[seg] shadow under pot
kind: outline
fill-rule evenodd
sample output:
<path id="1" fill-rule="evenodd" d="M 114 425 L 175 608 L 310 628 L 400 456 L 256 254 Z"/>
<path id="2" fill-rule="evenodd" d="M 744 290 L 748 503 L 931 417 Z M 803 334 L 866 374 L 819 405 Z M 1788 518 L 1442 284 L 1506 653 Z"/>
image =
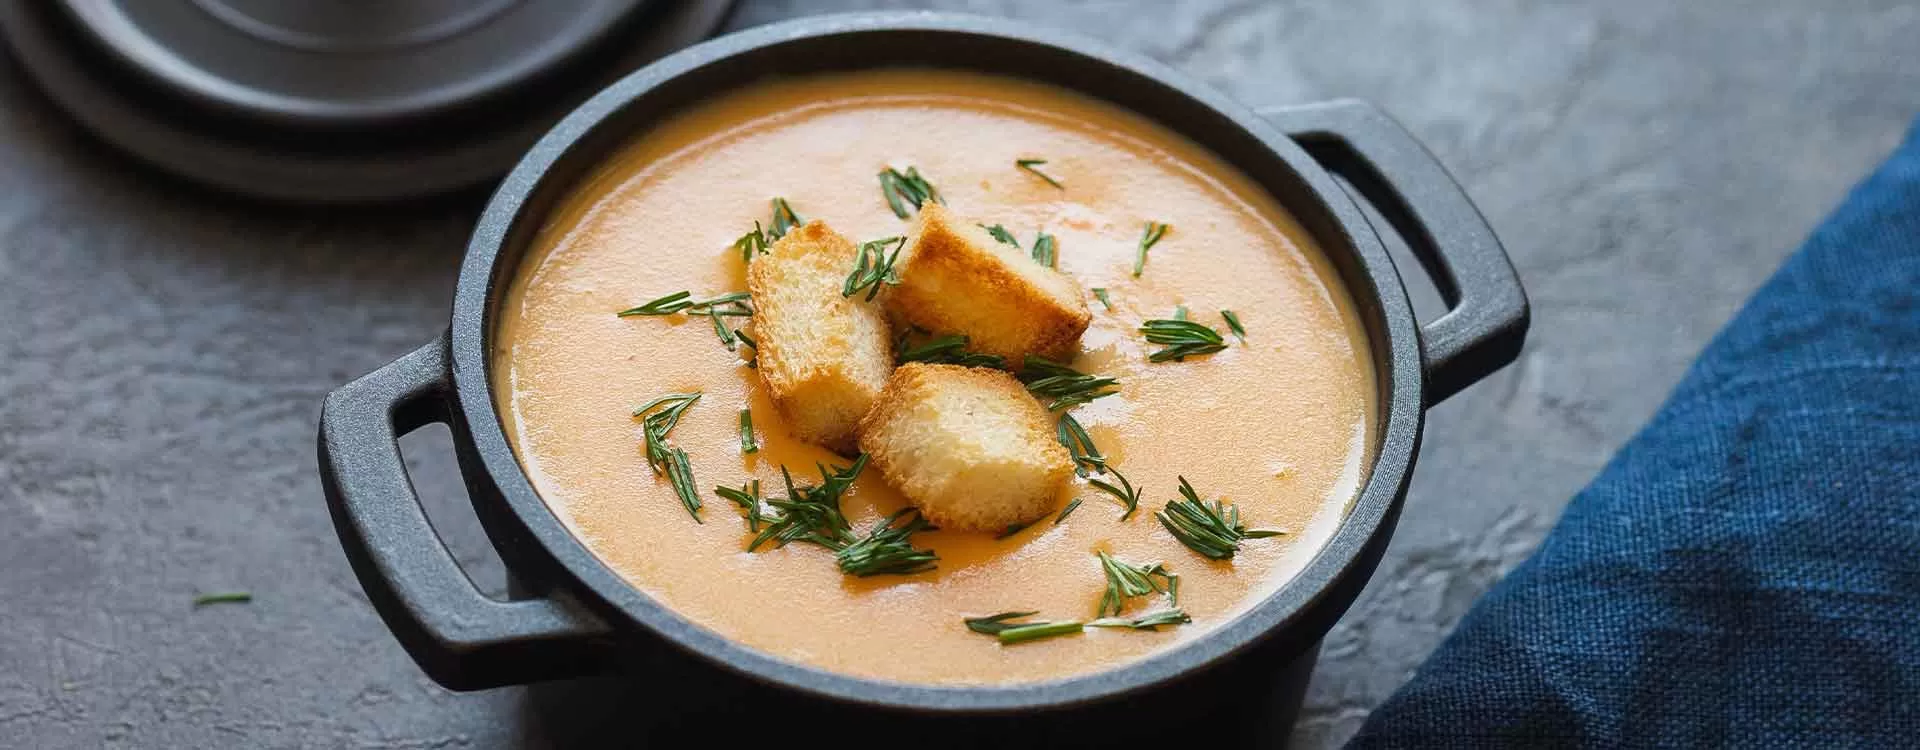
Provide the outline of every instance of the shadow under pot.
<path id="1" fill-rule="evenodd" d="M 602 721 L 628 739 L 695 726 L 769 726 L 839 717 L 875 729 L 898 722 L 952 744 L 1013 739 L 1061 743 L 1121 738 L 1283 734 L 1297 709 L 1321 639 L 1359 594 L 1387 545 L 1413 467 L 1426 409 L 1515 359 L 1527 328 L 1527 301 L 1502 247 L 1461 189 L 1407 132 L 1370 105 L 1352 100 L 1252 111 L 1156 63 L 1078 38 L 984 18 L 915 13 L 821 17 L 761 27 L 697 46 L 639 71 L 594 97 L 549 132 L 502 183 L 476 227 L 463 264 L 447 334 L 330 394 L 322 415 L 318 458 L 341 543 L 377 611 L 424 671 L 457 691 L 608 674 L 535 693 L 534 710 L 585 732 Z M 922 645 L 885 628 L 808 629 L 821 650 L 781 652 L 762 633 L 704 609 L 696 618 L 664 604 L 688 589 L 662 588 L 595 537 L 652 524 L 744 541 L 752 535 L 708 489 L 778 468 L 785 434 L 762 428 L 763 453 L 729 455 L 737 471 L 694 449 L 705 506 L 698 525 L 645 466 L 638 424 L 617 408 L 606 420 L 612 461 L 632 468 L 634 515 L 599 525 L 541 497 L 542 479 L 521 464 L 526 415 L 505 412 L 503 327 L 523 313 L 524 279 L 568 229 L 610 198 L 608 189 L 671 149 L 651 147 L 675 131 L 720 132 L 745 120 L 726 103 L 745 97 L 804 106 L 823 81 L 852 81 L 855 98 L 909 93 L 915 79 L 1062 92 L 1056 102 L 1167 136 L 1160 163 L 1186 153 L 1232 174 L 1196 182 L 1279 208 L 1300 238 L 1301 268 L 1342 296 L 1357 387 L 1365 396 L 1345 490 L 1304 511 L 1294 535 L 1227 562 L 1190 553 L 1150 515 L 1174 495 L 1171 470 L 1127 522 L 1095 491 L 1069 521 L 1042 520 L 1000 544 L 1093 559 L 1092 546 L 1141 563 L 1157 557 L 1182 577 L 1192 622 L 1153 631 L 1102 630 L 1053 641 L 1004 646 L 953 621 Z M 1101 232 L 1138 232 L 1120 181 L 1102 181 L 1063 140 L 1040 171 L 994 162 L 1005 173 L 982 177 L 927 143 L 872 146 L 884 129 L 832 144 L 851 153 L 903 153 L 944 185 L 951 211 L 1045 201 L 1048 210 L 1014 214 L 1058 235 L 1059 269 L 1098 289 L 1092 330 L 1132 334 L 1144 318 L 1188 315 L 1140 307 L 1157 292 L 1127 268 L 1136 251 L 1162 278 L 1224 245 L 1201 246 L 1211 224 L 1180 221 L 1152 252 L 1098 239 Z M 516 582 L 512 601 L 487 598 L 468 581 L 430 527 L 402 465 L 395 438 L 434 421 L 450 425 L 474 509 Z M 928 535 L 942 568 L 919 576 L 840 579 L 829 554 L 790 558 L 726 547 L 699 586 L 753 586 L 737 566 L 819 564 L 835 584 L 822 595 L 852 600 L 896 595 L 893 611 L 943 611 L 940 595 L 972 596 L 949 570 L 993 571 L 992 536 L 943 530 Z M 1308 347 L 1251 331 L 1214 356 L 1149 363 L 1145 345 L 1117 335 L 1105 337 L 1102 371 L 1194 373 Z M 856 235 L 910 229 L 879 196 L 870 169 L 855 171 L 861 197 L 795 193 L 794 205 Z M 1411 249 L 1448 306 L 1436 319 L 1419 324 L 1382 237 L 1395 235 Z M 778 417 L 744 365 L 705 397 L 714 415 L 747 406 L 762 422 Z M 617 320 L 611 306 L 593 324 L 662 324 L 644 336 L 699 335 L 717 352 L 735 320 Z M 834 647 L 876 649 L 901 661 L 900 672 L 833 656 Z M 1149 466 L 1185 448 L 1152 446 L 1131 449 L 1112 467 Z M 735 270 L 750 261 L 722 243 L 691 261 Z M 1301 303 L 1299 295 L 1246 299 L 1246 319 Z M 756 589 L 756 607 L 770 616 L 809 604 Z M 1231 434 L 1231 426 L 1194 417 L 1195 441 Z M 1269 509 L 1254 492 L 1228 493 L 1256 521 Z M 1058 132 L 1099 130 L 1074 118 L 1033 116 Z M 1112 659 L 1077 660 L 1089 642 L 1128 652 Z M 1089 562 L 1092 577 L 1074 601 L 1100 599 L 1100 562 Z M 976 679 L 983 664 L 1025 671 L 1011 680 Z M 741 188 L 758 213 L 774 185 Z M 962 679 L 927 677 L 944 653 Z M 1263 581 L 1234 581 L 1239 566 L 1266 565 Z M 1225 332 L 1224 318 L 1196 307 L 1191 318 Z M 624 408 L 661 394 L 616 392 Z M 1030 224 L 1011 239 L 1026 252 L 1035 242 Z M 1089 619 L 1079 611 L 1042 614 L 1046 619 Z M 632 366 L 649 372 L 677 365 L 649 360 Z M 1270 481 L 1289 467 L 1252 466 Z M 908 123 L 929 107 L 896 107 Z M 1045 98 L 1000 113 L 1046 109 Z M 681 195 L 690 216 L 709 204 Z M 1099 424 L 1101 402 L 1079 407 Z M 988 137 L 954 129 L 953 141 Z"/>

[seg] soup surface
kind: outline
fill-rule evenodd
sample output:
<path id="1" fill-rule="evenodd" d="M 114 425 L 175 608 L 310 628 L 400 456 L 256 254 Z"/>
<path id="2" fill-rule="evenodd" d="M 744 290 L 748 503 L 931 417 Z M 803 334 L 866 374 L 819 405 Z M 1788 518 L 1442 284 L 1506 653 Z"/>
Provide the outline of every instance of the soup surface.
<path id="1" fill-rule="evenodd" d="M 1374 380 L 1361 322 L 1330 264 L 1276 202 L 1218 158 L 1137 115 L 1048 86 L 970 74 L 906 70 L 771 81 L 721 96 L 638 136 L 578 187 L 547 220 L 497 314 L 491 377 L 504 426 L 538 493 L 600 559 L 630 583 L 697 624 L 776 656 L 846 674 L 913 683 L 961 685 L 1033 682 L 1101 670 L 1173 647 L 1235 617 L 1296 574 L 1330 536 L 1364 479 L 1372 452 Z M 1058 269 L 1105 291 L 1112 306 L 1088 298 L 1094 317 L 1074 366 L 1120 379 L 1120 392 L 1072 411 L 1108 458 L 1142 493 L 1139 512 L 1123 522 L 1119 503 L 1076 478 L 1058 500 L 1085 499 L 1063 523 L 1048 516 L 1009 537 L 942 531 L 917 534 L 914 542 L 939 554 L 937 570 L 910 576 L 848 577 L 825 548 L 802 543 L 751 553 L 741 511 L 710 491 L 758 477 L 768 494 L 780 495 L 782 464 L 800 481 L 820 481 L 814 464 L 851 462 L 789 436 L 756 371 L 720 342 L 707 316 L 617 317 L 615 312 L 684 289 L 701 298 L 745 289 L 743 259 L 731 244 L 758 221 L 769 224 L 769 198 L 783 196 L 804 219 L 821 219 L 857 242 L 908 231 L 883 198 L 875 175 L 886 167 L 917 167 L 959 217 L 1007 226 L 1026 247 L 1040 230 L 1058 237 Z M 963 618 L 1023 609 L 1049 620 L 1090 620 L 1105 587 L 1096 549 L 1134 563 L 1162 562 L 1180 578 L 1180 603 L 1194 621 L 1156 631 L 1089 629 L 1084 634 L 1012 645 L 967 630 Z M 1288 535 L 1247 541 L 1232 561 L 1212 562 L 1182 546 L 1152 515 L 1176 495 L 1177 476 L 1189 479 L 1203 498 L 1235 502 L 1248 526 L 1288 530 Z M 698 524 L 646 462 L 634 408 L 667 393 L 702 391 L 670 436 L 687 454 L 705 505 Z M 1195 319 L 1227 333 L 1220 310 L 1235 311 L 1247 335 L 1217 354 L 1155 364 L 1138 328 L 1144 319 L 1169 317 L 1183 304 Z M 859 531 L 905 503 L 874 471 L 867 471 L 846 495 L 843 509 Z M 1135 255 L 1148 221 L 1172 225 L 1134 278 Z M 743 453 L 739 410 L 750 409 L 760 451 Z M 1035 158 L 1062 189 L 1015 164 Z"/>

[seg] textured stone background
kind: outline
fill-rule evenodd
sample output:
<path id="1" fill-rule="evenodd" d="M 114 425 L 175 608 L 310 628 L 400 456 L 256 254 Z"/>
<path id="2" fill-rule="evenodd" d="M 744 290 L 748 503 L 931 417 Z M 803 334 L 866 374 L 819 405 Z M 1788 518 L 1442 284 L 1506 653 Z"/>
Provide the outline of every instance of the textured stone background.
<path id="1" fill-rule="evenodd" d="M 423 679 L 368 609 L 336 543 L 313 470 L 314 418 L 327 390 L 414 347 L 442 328 L 471 202 L 378 213 L 294 212 L 231 202 L 154 176 L 76 132 L 0 60 L 0 737 L 15 746 L 460 748 L 552 743 L 519 690 L 453 695 Z M 1086 2 L 1054 3 L 922 2 L 1078 29 L 1153 55 L 1258 105 L 1365 96 L 1397 115 L 1455 171 L 1505 240 L 1535 301 L 1533 336 L 1520 364 L 1435 410 L 1412 494 L 1380 575 L 1329 641 L 1296 739 L 1307 748 L 1335 744 L 1406 677 L 1481 591 L 1534 547 L 1566 501 L 1653 410 L 1694 353 L 1859 175 L 1891 148 L 1920 105 L 1920 9 L 1908 2 L 1769 0 L 1329 0 L 1325 2 Z M 414 469 L 458 555 L 496 586 L 502 575 L 461 501 L 442 433 L 409 439 Z M 735 28 L 800 14 L 883 6 L 854 0 L 744 1 Z M 191 609 L 197 590 L 253 590 L 253 605 Z"/>

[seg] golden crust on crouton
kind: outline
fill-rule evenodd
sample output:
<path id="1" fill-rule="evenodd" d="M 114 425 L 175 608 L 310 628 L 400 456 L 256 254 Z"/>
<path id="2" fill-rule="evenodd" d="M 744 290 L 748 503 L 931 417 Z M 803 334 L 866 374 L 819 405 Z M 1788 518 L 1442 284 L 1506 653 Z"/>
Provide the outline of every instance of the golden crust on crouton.
<path id="1" fill-rule="evenodd" d="M 923 205 L 902 260 L 899 285 L 889 290 L 885 303 L 901 319 L 936 333 L 967 334 L 972 350 L 1004 357 L 1010 366 L 1018 367 L 1028 354 L 1062 360 L 1069 359 L 1092 318 L 1081 285 L 1071 277 L 1035 263 L 1025 251 L 995 241 L 983 228 L 959 220 L 937 203 Z"/>
<path id="2" fill-rule="evenodd" d="M 998 532 L 1014 524 L 1028 523 L 1050 512 L 1073 473 L 1069 452 L 1057 442 L 1049 412 L 1006 371 L 938 364 L 908 363 L 898 368 L 860 425 L 860 446 L 875 469 L 938 526 L 951 529 Z"/>
<path id="3" fill-rule="evenodd" d="M 856 245 L 817 220 L 791 230 L 750 263 L 746 279 L 754 308 L 753 331 L 758 372 L 767 384 L 775 402 L 799 438 L 843 452 L 853 448 L 858 423 L 885 384 L 893 363 L 888 324 L 882 310 L 858 297 L 842 297 L 843 282 L 855 263 Z"/>

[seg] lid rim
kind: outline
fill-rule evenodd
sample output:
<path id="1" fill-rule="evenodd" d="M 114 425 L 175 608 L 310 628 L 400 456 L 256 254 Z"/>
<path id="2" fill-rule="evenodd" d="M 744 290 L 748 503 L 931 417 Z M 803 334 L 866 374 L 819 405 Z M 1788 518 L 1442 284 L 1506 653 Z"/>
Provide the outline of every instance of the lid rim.
<path id="1" fill-rule="evenodd" d="M 88 131 L 148 166 L 222 193 L 280 204 L 363 205 L 438 197 L 482 187 L 501 176 L 539 135 L 591 93 L 651 60 L 698 41 L 719 30 L 733 10 L 733 0 L 695 0 L 656 4 L 643 16 L 649 35 L 619 49 L 619 54 L 585 60 L 599 67 L 593 75 L 570 78 L 567 89 L 540 91 L 543 103 L 431 120 L 364 132 L 309 130 L 307 137 L 260 127 L 245 120 L 202 111 L 161 93 L 143 90 L 114 66 L 103 66 L 73 39 L 50 3 L 39 0 L 0 0 L 0 32 L 23 69 L 47 98 Z M 395 132 L 425 125 L 439 126 L 437 138 Z"/>
<path id="2" fill-rule="evenodd" d="M 446 83 L 394 95 L 385 94 L 356 101 L 345 95 L 332 98 L 274 91 L 271 87 L 228 77 L 174 52 L 119 11 L 115 3 L 65 0 L 50 4 L 59 19 L 47 19 L 68 26 L 73 40 L 100 53 L 100 60 L 155 88 L 157 92 L 216 118 L 245 120 L 267 126 L 319 130 L 375 129 L 442 118 L 485 107 L 568 71 L 627 31 L 644 35 L 651 29 L 634 29 L 662 10 L 659 0 L 598 0 L 616 5 L 598 10 L 604 21 L 573 37 L 538 40 L 543 52 L 513 61 L 513 65 L 484 67 Z"/>

